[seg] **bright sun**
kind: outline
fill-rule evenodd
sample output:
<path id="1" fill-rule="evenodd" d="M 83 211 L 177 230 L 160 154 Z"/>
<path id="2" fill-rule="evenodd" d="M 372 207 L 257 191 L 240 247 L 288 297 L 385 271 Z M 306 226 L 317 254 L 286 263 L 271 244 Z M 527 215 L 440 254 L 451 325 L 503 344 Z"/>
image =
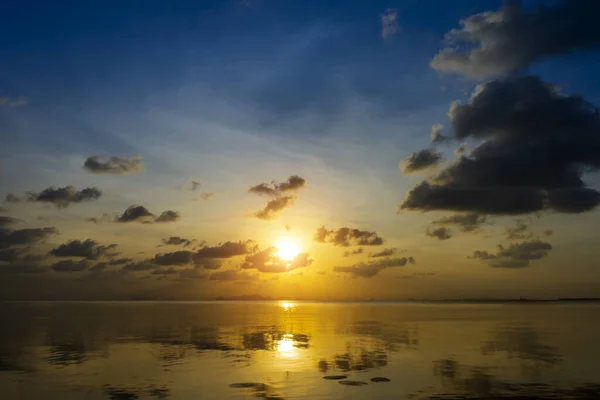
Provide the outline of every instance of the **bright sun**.
<path id="1" fill-rule="evenodd" d="M 295 241 L 288 239 L 283 239 L 278 242 L 276 246 L 278 251 L 277 251 L 276 255 L 283 260 L 288 261 L 292 261 L 296 256 L 299 252 L 299 247 Z"/>

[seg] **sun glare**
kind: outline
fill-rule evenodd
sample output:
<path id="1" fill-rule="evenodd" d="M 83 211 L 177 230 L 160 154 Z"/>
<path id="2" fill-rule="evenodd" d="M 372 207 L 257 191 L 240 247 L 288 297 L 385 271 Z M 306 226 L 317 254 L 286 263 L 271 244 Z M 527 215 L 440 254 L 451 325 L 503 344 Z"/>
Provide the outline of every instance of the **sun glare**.
<path id="1" fill-rule="evenodd" d="M 292 261 L 296 256 L 299 252 L 299 247 L 297 243 L 292 240 L 288 239 L 284 239 L 279 241 L 276 246 L 278 251 L 277 251 L 276 255 L 283 260 L 288 261 Z"/>

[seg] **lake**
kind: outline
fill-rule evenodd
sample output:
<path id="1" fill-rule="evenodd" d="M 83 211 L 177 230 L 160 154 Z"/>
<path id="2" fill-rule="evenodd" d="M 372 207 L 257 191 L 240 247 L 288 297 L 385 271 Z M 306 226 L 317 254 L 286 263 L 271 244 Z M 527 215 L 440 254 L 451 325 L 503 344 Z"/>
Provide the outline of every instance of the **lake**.
<path id="1" fill-rule="evenodd" d="M 503 304 L 415 303 L 321 303 L 275 302 L 194 302 L 186 303 L 148 302 L 80 303 L 58 302 L 0 303 L 0 399 L 114 399 L 118 400 L 149 399 L 454 399 L 473 398 L 498 399 L 600 399 L 600 303 L 507 303 Z"/>

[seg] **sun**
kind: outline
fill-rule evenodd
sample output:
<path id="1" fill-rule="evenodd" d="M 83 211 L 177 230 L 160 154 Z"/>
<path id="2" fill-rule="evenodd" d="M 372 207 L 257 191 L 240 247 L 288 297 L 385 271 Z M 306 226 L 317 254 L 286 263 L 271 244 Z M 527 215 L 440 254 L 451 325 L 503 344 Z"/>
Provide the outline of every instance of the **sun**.
<path id="1" fill-rule="evenodd" d="M 285 261 L 292 261 L 296 256 L 299 252 L 299 248 L 298 244 L 294 241 L 289 239 L 282 239 L 277 243 L 276 247 L 278 251 L 277 251 L 276 255 L 281 259 Z"/>

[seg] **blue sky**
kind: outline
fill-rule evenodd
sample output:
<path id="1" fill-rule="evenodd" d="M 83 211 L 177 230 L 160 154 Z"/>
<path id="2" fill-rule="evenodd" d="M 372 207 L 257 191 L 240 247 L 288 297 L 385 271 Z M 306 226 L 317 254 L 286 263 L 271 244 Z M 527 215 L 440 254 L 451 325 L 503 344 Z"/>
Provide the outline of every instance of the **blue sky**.
<path id="1" fill-rule="evenodd" d="M 450 253 L 455 265 L 465 264 L 465 254 L 484 243 L 493 248 L 499 239 L 484 235 L 461 238 L 461 245 L 435 241 L 422 235 L 430 220 L 419 213 L 396 214 L 396 207 L 420 179 L 402 175 L 397 163 L 430 144 L 430 129 L 435 122 L 447 126 L 450 102 L 458 99 L 466 103 L 478 82 L 432 69 L 428 64 L 443 46 L 444 35 L 467 16 L 501 7 L 502 1 L 277 1 L 273 0 L 217 1 L 122 1 L 80 2 L 63 0 L 54 2 L 14 1 L 5 6 L 0 17 L 0 99 L 27 99 L 27 104 L 19 107 L 0 106 L 0 178 L 3 194 L 39 191 L 51 186 L 101 187 L 103 201 L 61 210 L 18 205 L 10 210 L 33 228 L 38 214 L 65 232 L 57 242 L 93 236 L 83 219 L 121 212 L 133 204 L 142 204 L 152 211 L 176 209 L 186 216 L 177 225 L 146 231 L 144 225 L 116 229 L 110 224 L 95 228 L 94 234 L 105 241 L 126 240 L 139 233 L 156 239 L 182 231 L 211 243 L 254 236 L 267 241 L 275 239 L 286 223 L 297 227 L 305 244 L 319 225 L 350 226 L 382 232 L 392 245 L 413 251 L 425 271 L 436 271 L 437 262 Z M 529 71 L 595 103 L 600 103 L 599 54 L 576 51 L 530 64 Z M 265 201 L 247 196 L 247 188 L 260 182 L 282 181 L 295 173 L 307 179 L 307 190 L 298 196 L 297 205 L 276 222 L 255 221 L 246 217 Z M 92 155 L 129 156 L 142 155 L 144 172 L 120 176 L 93 175 L 83 169 L 83 162 Z M 397 10 L 395 33 L 383 38 L 381 15 L 390 9 Z M 192 180 L 200 180 L 202 191 L 216 193 L 212 201 L 203 201 L 188 189 Z M 500 231 L 515 220 L 499 216 L 494 229 Z M 523 1 L 525 11 L 555 1 Z M 460 284 L 448 284 L 448 293 L 460 293 Z M 544 229 L 555 216 L 533 223 Z M 443 147 L 444 154 L 452 158 L 453 147 Z M 338 261 L 324 257 L 323 266 Z"/>

